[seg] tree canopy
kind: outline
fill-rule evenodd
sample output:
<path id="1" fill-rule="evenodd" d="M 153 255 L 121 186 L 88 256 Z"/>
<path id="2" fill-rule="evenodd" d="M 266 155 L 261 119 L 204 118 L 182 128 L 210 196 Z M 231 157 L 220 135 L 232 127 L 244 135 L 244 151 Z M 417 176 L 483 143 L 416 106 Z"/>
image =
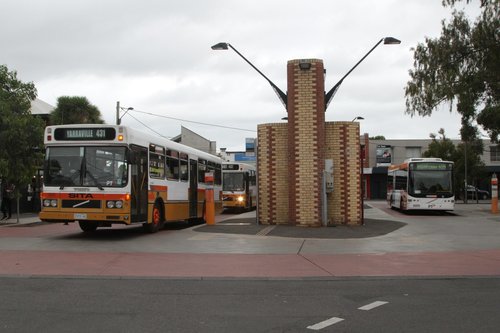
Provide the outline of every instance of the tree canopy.
<path id="1" fill-rule="evenodd" d="M 57 99 L 57 105 L 50 115 L 50 122 L 52 125 L 69 124 L 80 124 L 89 123 L 100 124 L 104 123 L 99 110 L 96 106 L 91 104 L 86 97 L 76 96 L 62 96 Z"/>
<path id="2" fill-rule="evenodd" d="M 4 180 L 16 186 L 16 197 L 20 188 L 30 183 L 32 178 L 36 171 L 36 168 L 41 166 L 43 159 L 42 153 L 44 124 L 43 120 L 33 116 L 30 111 L 31 105 L 31 101 L 35 99 L 37 95 L 36 89 L 33 83 L 25 83 L 17 79 L 17 71 L 9 71 L 6 66 L 0 64 L 0 177 Z"/>
<path id="3" fill-rule="evenodd" d="M 448 102 L 450 106 L 450 112 L 454 106 L 462 118 L 461 138 L 465 141 L 472 141 L 478 137 L 477 124 L 481 125 L 488 133 L 492 141 L 497 142 L 500 132 L 500 42 L 500 7 L 497 0 L 480 0 L 481 13 L 474 23 L 470 21 L 463 11 L 453 10 L 450 22 L 442 21 L 442 29 L 440 38 L 426 38 L 424 43 L 419 43 L 414 50 L 414 68 L 409 71 L 411 79 L 405 88 L 406 106 L 406 112 L 411 115 L 430 116 L 438 105 Z M 443 0 L 443 6 L 454 8 L 455 4 L 463 0 Z"/>
<path id="4" fill-rule="evenodd" d="M 469 184 L 473 184 L 477 185 L 480 179 L 484 179 L 486 176 L 484 168 L 484 164 L 481 160 L 482 144 L 482 140 L 476 140 L 469 142 L 462 142 L 455 146 L 453 142 L 445 136 L 445 131 L 442 127 L 438 132 L 439 135 L 433 133 L 429 134 L 432 140 L 428 147 L 428 150 L 423 153 L 423 157 L 432 157 L 441 158 L 445 160 L 454 162 L 454 181 L 455 195 L 458 197 L 463 197 L 465 181 Z"/>
<path id="5" fill-rule="evenodd" d="M 386 140 L 385 136 L 381 135 L 378 135 L 374 136 L 368 138 L 371 140 Z"/>
<path id="6" fill-rule="evenodd" d="M 451 140 L 445 136 L 445 131 L 442 127 L 438 132 L 440 139 L 437 134 L 431 133 L 430 137 L 432 140 L 428 147 L 428 150 L 423 153 L 423 157 L 432 157 L 441 158 L 448 161 L 454 161 L 456 157 L 456 150 L 455 146 Z"/>

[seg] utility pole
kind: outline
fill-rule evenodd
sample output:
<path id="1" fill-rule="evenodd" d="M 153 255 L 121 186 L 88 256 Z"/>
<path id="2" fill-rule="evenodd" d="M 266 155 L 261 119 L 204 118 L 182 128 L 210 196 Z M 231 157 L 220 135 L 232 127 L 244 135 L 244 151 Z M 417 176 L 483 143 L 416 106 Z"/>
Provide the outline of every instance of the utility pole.
<path id="1" fill-rule="evenodd" d="M 116 125 L 120 125 L 120 103 L 121 102 L 117 101 L 116 112 Z"/>
<path id="2" fill-rule="evenodd" d="M 465 162 L 464 160 L 464 165 L 465 181 L 464 179 L 465 187 L 464 191 L 465 193 L 464 201 L 467 205 L 468 201 L 467 199 L 468 194 L 468 190 L 467 175 L 467 141 L 465 141 L 464 150 L 464 156 Z"/>

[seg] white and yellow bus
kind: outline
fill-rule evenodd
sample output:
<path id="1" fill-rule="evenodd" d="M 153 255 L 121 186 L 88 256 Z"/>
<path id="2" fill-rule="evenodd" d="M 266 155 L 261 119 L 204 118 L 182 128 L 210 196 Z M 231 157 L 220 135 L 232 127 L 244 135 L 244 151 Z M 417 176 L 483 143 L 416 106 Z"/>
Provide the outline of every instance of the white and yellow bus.
<path id="1" fill-rule="evenodd" d="M 222 166 L 223 181 L 222 198 L 222 203 L 223 209 L 232 210 L 251 210 L 255 208 L 257 203 L 256 196 L 257 196 L 256 175 L 256 170 L 255 166 L 247 164 L 234 162 L 224 162 Z"/>
<path id="2" fill-rule="evenodd" d="M 453 162 L 443 160 L 439 158 L 412 158 L 399 165 L 391 165 L 388 170 L 387 189 L 387 199 L 390 207 L 402 210 L 434 210 L 449 211 L 453 210 L 455 201 L 453 185 Z"/>
<path id="3" fill-rule="evenodd" d="M 129 127 L 121 126 L 93 124 L 73 125 L 48 126 L 45 130 L 44 141 L 46 148 L 44 170 L 43 191 L 41 195 L 42 209 L 39 216 L 42 221 L 51 222 L 78 222 L 81 229 L 86 232 L 94 231 L 99 227 L 109 227 L 113 224 L 142 224 L 148 232 L 157 232 L 166 222 L 184 220 L 203 220 L 205 189 L 213 186 L 216 212 L 222 209 L 221 192 L 222 160 L 218 157 L 172 141 L 167 139 L 138 131 Z M 214 184 L 208 184 L 204 181 L 205 172 L 212 172 L 214 176 Z"/>

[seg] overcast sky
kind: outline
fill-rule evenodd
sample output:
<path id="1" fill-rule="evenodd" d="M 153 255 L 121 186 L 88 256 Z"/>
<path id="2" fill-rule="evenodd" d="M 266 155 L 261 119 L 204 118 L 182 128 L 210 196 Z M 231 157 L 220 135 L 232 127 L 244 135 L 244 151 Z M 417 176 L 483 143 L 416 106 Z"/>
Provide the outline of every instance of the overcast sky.
<path id="1" fill-rule="evenodd" d="M 362 116 L 361 132 L 371 135 L 384 135 L 387 139 L 426 138 L 443 126 L 450 138 L 459 138 L 460 118 L 446 107 L 434 112 L 432 117 L 411 117 L 405 114 L 404 88 L 409 79 L 408 70 L 412 68 L 413 56 L 411 49 L 428 37 L 440 36 L 441 20 L 450 17 L 451 9 L 441 7 L 441 0 L 317 0 L 305 1 L 283 0 L 211 0 L 155 1 L 141 0 L 2 0 L 0 7 L 0 63 L 17 72 L 21 80 L 35 82 L 40 99 L 55 106 L 58 96 L 86 96 L 101 112 L 106 123 L 114 125 L 117 100 L 124 107 L 132 107 L 137 111 L 165 116 L 159 117 L 133 111 L 123 117 L 122 124 L 149 131 L 143 124 L 167 137 L 179 135 L 181 124 L 229 150 L 244 150 L 245 137 L 256 137 L 257 124 L 280 122 L 286 111 L 268 83 L 233 51 L 212 51 L 211 46 L 221 41 L 229 42 L 285 92 L 287 60 L 310 58 L 323 59 L 326 70 L 325 85 L 327 91 L 384 36 L 393 36 L 403 41 L 400 45 L 380 45 L 344 81 L 327 110 L 326 121 L 350 121 L 357 116 Z M 177 118 L 244 129 L 248 131 L 221 128 L 173 120 L 164 117 Z M 478 0 L 465 7 L 472 17 L 478 14 Z"/>

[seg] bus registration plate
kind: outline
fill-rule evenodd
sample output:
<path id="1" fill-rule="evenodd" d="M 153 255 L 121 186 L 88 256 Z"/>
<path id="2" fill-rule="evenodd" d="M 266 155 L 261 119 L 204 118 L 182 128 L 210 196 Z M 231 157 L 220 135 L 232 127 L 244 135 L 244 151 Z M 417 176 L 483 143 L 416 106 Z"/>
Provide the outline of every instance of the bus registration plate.
<path id="1" fill-rule="evenodd" d="M 79 220 L 83 219 L 87 219 L 87 214 L 85 213 L 75 213 L 74 215 L 74 219 Z"/>

